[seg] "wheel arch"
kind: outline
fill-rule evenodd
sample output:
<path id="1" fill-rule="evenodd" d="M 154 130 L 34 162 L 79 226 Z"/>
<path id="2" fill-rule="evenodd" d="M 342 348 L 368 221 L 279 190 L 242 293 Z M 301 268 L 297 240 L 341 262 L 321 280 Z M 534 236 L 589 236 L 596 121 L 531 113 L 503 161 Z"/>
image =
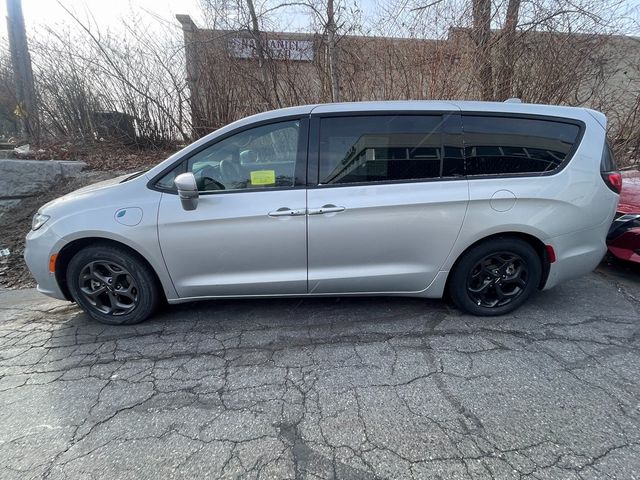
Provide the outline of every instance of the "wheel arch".
<path id="1" fill-rule="evenodd" d="M 517 238 L 526 242 L 534 249 L 540 259 L 542 270 L 541 280 L 537 288 L 541 290 L 545 285 L 549 275 L 550 269 L 550 263 L 545 244 L 537 237 L 531 234 L 515 231 L 508 231 L 489 235 L 479 239 L 466 247 L 457 257 L 455 261 L 449 270 L 445 285 L 444 296 L 449 297 L 449 286 L 452 273 L 460 261 L 466 253 L 477 245 L 491 239 L 504 238 Z"/>
<path id="2" fill-rule="evenodd" d="M 157 271 L 149 261 L 140 253 L 130 246 L 117 240 L 103 237 L 83 237 L 71 241 L 63 246 L 57 255 L 55 266 L 55 278 L 62 292 L 67 300 L 72 301 L 72 297 L 69 290 L 66 279 L 68 266 L 70 261 L 76 253 L 89 246 L 104 245 L 115 246 L 125 250 L 143 263 L 149 268 L 153 275 L 157 284 L 158 290 L 162 296 L 166 301 L 166 293 Z"/>

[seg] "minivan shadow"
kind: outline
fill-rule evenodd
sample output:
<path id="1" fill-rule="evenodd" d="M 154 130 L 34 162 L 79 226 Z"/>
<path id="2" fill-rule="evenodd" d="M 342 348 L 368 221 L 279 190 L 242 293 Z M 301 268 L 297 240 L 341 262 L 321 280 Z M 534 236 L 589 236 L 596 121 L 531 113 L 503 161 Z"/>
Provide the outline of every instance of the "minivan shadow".
<path id="1" fill-rule="evenodd" d="M 511 314 L 493 317 L 477 317 L 465 314 L 446 301 L 406 297 L 338 297 L 239 299 L 217 299 L 162 306 L 151 319 L 136 325 L 126 326 L 102 325 L 81 312 L 69 319 L 69 323 L 75 325 L 84 333 L 97 335 L 101 339 L 107 338 L 130 337 L 137 335 L 170 334 L 243 335 L 249 332 L 270 332 L 271 336 L 286 336 L 286 332 L 313 331 L 315 339 L 335 335 L 353 335 L 354 340 L 373 333 L 394 336 L 415 333 L 443 335 L 449 333 L 468 333 L 487 331 L 525 331 L 531 334 L 544 331 L 548 323 L 557 317 L 577 319 L 594 314 L 588 304 L 593 296 L 592 291 L 609 282 L 600 275 L 592 275 L 566 283 L 546 292 L 535 292 L 523 306 Z M 567 298 L 573 298 L 575 303 L 567 304 Z M 264 342 L 271 341 L 265 336 Z"/>
<path id="2" fill-rule="evenodd" d="M 253 299 L 223 299 L 198 301 L 175 305 L 165 305 L 154 317 L 151 321 L 168 322 L 211 321 L 226 322 L 251 322 L 263 324 L 274 324 L 286 322 L 298 322 L 331 323 L 342 321 L 353 323 L 366 322 L 390 318 L 399 319 L 407 317 L 421 317 L 446 314 L 454 311 L 448 304 L 441 300 L 436 300 L 402 297 L 327 297 L 325 298 L 275 298 Z"/>
<path id="3" fill-rule="evenodd" d="M 183 355 L 233 351 L 235 355 L 253 355 L 262 352 L 290 351 L 323 345 L 341 345 L 400 344 L 421 350 L 438 348 L 460 342 L 465 346 L 508 341 L 520 344 L 547 338 L 557 339 L 591 338 L 599 342 L 615 328 L 621 328 L 635 312 L 608 276 L 597 273 L 566 282 L 548 291 L 534 293 L 527 303 L 511 314 L 492 317 L 477 317 L 465 314 L 444 301 L 404 297 L 342 297 L 320 298 L 222 299 L 163 306 L 151 319 L 136 325 L 116 326 L 99 324 L 83 313 L 68 316 L 60 328 L 75 327 L 67 331 L 85 343 L 115 342 L 125 357 L 170 358 Z M 601 294 L 607 295 L 611 302 L 603 305 Z"/>
<path id="4" fill-rule="evenodd" d="M 81 311 L 69 318 L 66 326 L 75 326 L 82 335 L 94 335 L 97 342 L 150 335 L 192 334 L 200 338 L 251 334 L 256 336 L 257 345 L 269 343 L 276 336 L 285 338 L 289 335 L 312 335 L 317 342 L 334 335 L 353 335 L 354 341 L 363 336 L 380 335 L 387 337 L 432 329 L 448 316 L 462 315 L 443 301 L 416 298 L 394 297 L 330 297 L 332 298 L 228 299 L 210 300 L 162 306 L 153 317 L 137 325 L 121 326 L 100 324 Z"/>

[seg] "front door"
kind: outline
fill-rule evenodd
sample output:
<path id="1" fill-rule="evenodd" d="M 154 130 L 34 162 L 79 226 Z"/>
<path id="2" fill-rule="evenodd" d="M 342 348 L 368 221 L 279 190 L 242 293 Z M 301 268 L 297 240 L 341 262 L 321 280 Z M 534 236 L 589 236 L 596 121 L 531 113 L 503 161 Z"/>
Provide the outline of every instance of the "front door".
<path id="1" fill-rule="evenodd" d="M 416 292 L 426 289 L 438 272 L 450 252 L 462 225 L 469 198 L 468 184 L 464 176 L 463 156 L 460 137 L 460 118 L 458 114 L 432 115 L 424 114 L 386 115 L 323 117 L 312 122 L 319 127 L 319 144 L 317 149 L 319 166 L 319 186 L 308 190 L 308 260 L 310 293 L 385 293 Z"/>
<path id="2" fill-rule="evenodd" d="M 158 231 L 161 249 L 172 280 L 180 297 L 304 294 L 307 290 L 306 201 L 304 174 L 306 158 L 307 119 L 296 119 L 246 129 L 212 144 L 190 157 L 173 175 L 185 169 L 194 173 L 200 193 L 198 207 L 192 211 L 184 211 L 177 194 L 163 193 L 159 208 Z"/>

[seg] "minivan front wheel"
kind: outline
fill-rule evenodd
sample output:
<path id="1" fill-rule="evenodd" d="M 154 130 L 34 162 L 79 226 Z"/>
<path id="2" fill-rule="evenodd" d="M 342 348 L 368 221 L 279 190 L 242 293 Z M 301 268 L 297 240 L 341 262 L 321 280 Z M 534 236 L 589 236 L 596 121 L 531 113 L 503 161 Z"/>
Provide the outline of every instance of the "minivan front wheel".
<path id="1" fill-rule="evenodd" d="M 154 274 L 145 263 L 125 249 L 112 245 L 104 244 L 89 247 L 81 250 L 70 260 L 67 271 L 67 284 L 74 300 L 88 315 L 102 323 L 117 325 L 128 325 L 143 321 L 153 313 L 159 302 L 159 294 Z"/>
<path id="2" fill-rule="evenodd" d="M 539 284 L 542 273 L 540 258 L 530 244 L 518 238 L 493 238 L 478 244 L 465 253 L 453 270 L 449 286 L 450 295 L 455 304 L 461 309 L 475 315 L 485 316 L 502 315 L 514 310 L 524 303 Z"/>

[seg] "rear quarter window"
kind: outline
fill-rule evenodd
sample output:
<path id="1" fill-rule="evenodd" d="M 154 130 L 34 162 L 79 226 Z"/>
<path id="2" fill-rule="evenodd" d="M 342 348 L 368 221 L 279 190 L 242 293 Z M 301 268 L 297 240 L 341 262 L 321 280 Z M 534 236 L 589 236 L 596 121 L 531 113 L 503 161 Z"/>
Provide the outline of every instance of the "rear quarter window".
<path id="1" fill-rule="evenodd" d="M 606 141 L 603 150 L 601 162 L 601 172 L 611 172 L 617 170 L 617 164 L 614 157 L 612 150 L 608 141 Z"/>
<path id="2" fill-rule="evenodd" d="M 536 174 L 553 172 L 562 166 L 572 152 L 580 134 L 580 127 L 576 124 L 552 120 L 525 118 L 473 115 L 463 115 L 465 167 L 467 176 L 482 175 Z"/>

